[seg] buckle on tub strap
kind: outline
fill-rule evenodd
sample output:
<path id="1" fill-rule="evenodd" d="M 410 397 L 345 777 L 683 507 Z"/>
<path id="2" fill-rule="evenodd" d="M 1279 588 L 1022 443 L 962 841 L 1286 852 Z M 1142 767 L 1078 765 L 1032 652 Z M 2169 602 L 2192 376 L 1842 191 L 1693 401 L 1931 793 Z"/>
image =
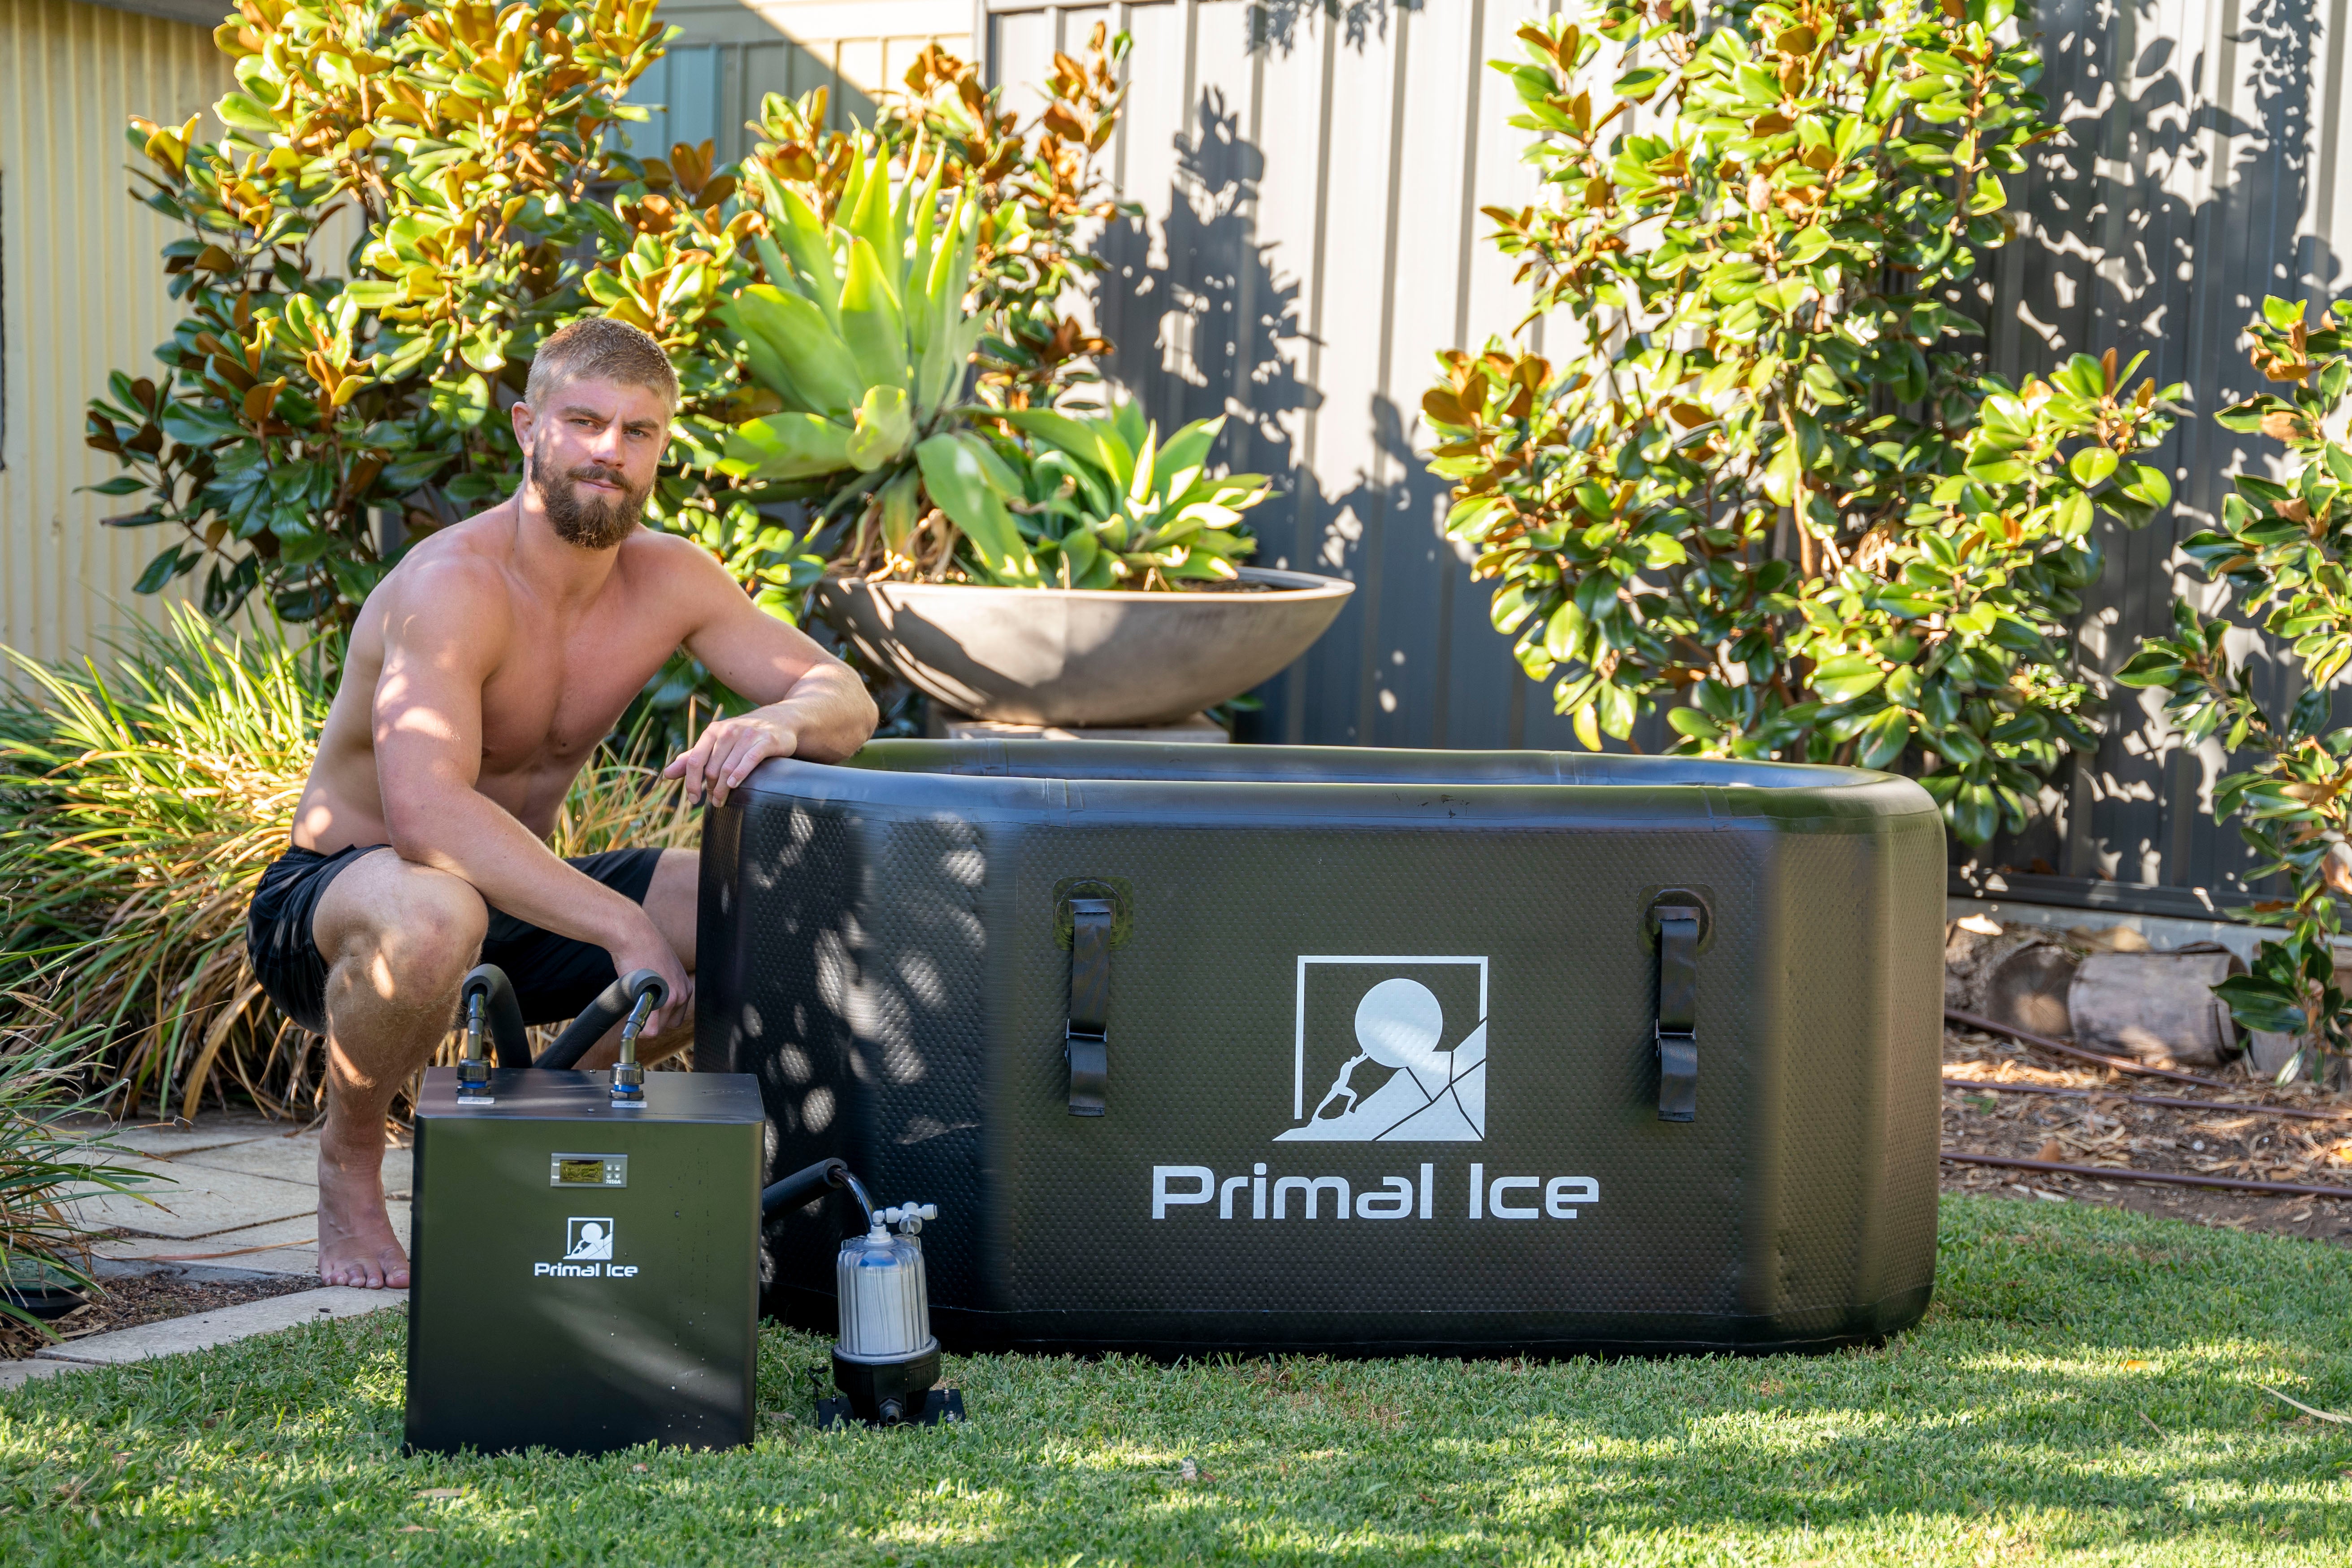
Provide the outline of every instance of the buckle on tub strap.
<path id="1" fill-rule="evenodd" d="M 1657 1117 L 1663 1121 L 1687 1122 L 1695 1121 L 1697 1060 L 1695 1022 L 1697 984 L 1696 952 L 1701 931 L 1701 910 L 1694 906 L 1660 905 L 1652 910 L 1659 938 L 1659 973 L 1654 1041 L 1660 1073 Z"/>
<path id="2" fill-rule="evenodd" d="M 1065 1052 L 1068 1068 L 1068 1112 L 1076 1117 L 1105 1115 L 1108 1084 L 1107 1034 L 1111 942 L 1114 905 L 1110 900 L 1074 898 L 1067 900 L 1072 924 L 1070 987 Z"/>

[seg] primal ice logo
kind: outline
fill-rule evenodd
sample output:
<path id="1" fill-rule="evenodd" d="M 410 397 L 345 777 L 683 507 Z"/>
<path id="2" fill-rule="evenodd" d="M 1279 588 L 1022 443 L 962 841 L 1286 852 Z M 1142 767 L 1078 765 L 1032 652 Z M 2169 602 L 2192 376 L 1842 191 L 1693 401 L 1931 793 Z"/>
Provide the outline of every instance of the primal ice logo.
<path id="1" fill-rule="evenodd" d="M 590 1261 L 609 1261 L 614 1257 L 614 1223 L 610 1217 L 572 1217 L 567 1220 L 567 1235 L 564 1259 L 569 1262 Z"/>
<path id="2" fill-rule="evenodd" d="M 611 1216 L 571 1216 L 566 1221 L 565 1243 L 562 1262 L 535 1261 L 531 1267 L 532 1277 L 573 1279 L 625 1279 L 637 1277 L 640 1266 L 613 1262 L 617 1231 Z"/>
<path id="3" fill-rule="evenodd" d="M 1293 1117 L 1300 1124 L 1278 1135 L 1276 1141 L 1389 1142 L 1477 1142 L 1485 1133 L 1488 958 L 1479 956 L 1303 955 L 1298 959 Z M 1449 1024 L 1471 1024 L 1448 1045 Z M 1325 1083 L 1319 1097 L 1308 1110 L 1309 1091 Z"/>

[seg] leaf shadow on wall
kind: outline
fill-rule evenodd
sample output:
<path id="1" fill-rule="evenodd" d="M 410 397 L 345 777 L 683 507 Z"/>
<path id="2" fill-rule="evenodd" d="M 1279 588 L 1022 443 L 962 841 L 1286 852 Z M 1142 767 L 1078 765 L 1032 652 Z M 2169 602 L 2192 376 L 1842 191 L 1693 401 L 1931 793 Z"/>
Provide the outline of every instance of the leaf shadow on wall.
<path id="1" fill-rule="evenodd" d="M 2248 892 L 2239 874 L 2254 861 L 2232 826 L 2212 823 L 2200 803 L 2230 764 L 2217 742 L 2183 752 L 2160 717 L 2161 696 L 2118 686 L 2111 678 L 2146 637 L 2167 634 L 2176 591 L 2210 612 L 2222 596 L 2175 552 L 2179 542 L 2218 519 L 2231 472 L 2272 470 L 2282 450 L 2274 441 L 2222 431 L 2211 416 L 2260 385 L 2240 346 L 2242 329 L 2266 293 L 2313 300 L 2313 316 L 2344 283 L 2342 264 L 2326 236 L 2298 233 L 2317 184 L 2330 180 L 2312 119 L 2325 25 L 2315 0 L 2251 0 L 2223 51 L 2158 30 L 2202 24 L 2203 10 L 2150 0 L 2060 0 L 2037 18 L 2046 66 L 2041 88 L 2067 134 L 2037 149 L 2022 188 L 2026 221 L 2008 251 L 1987 258 L 1994 281 L 1993 367 L 2013 381 L 2053 368 L 2074 353 L 2147 353 L 2141 374 L 2187 384 L 2189 412 L 2154 460 L 2175 481 L 2175 508 L 2137 532 L 2103 520 L 2094 533 L 2106 562 L 2075 623 L 2077 650 L 2104 734 L 2095 754 L 2061 763 L 2023 834 L 2000 836 L 1973 858 L 1980 867 Z M 2267 704 L 2292 701 L 2299 679 L 2258 637 L 2246 639 L 2256 686 Z M 1972 858 L 1956 842 L 1955 863 Z"/>

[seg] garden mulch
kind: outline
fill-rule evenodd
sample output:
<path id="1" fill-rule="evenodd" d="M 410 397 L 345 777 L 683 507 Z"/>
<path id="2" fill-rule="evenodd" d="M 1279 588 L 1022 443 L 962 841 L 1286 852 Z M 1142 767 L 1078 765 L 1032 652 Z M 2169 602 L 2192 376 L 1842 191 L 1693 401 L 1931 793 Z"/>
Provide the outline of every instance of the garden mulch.
<path id="1" fill-rule="evenodd" d="M 315 1279 L 289 1275 L 272 1275 L 241 1279 L 199 1279 L 163 1270 L 139 1277 L 103 1279 L 104 1293 L 51 1325 L 66 1342 L 294 1292 L 319 1289 Z"/>
<path id="2" fill-rule="evenodd" d="M 16 1323 L 0 1324 L 0 1361 L 28 1358 L 45 1345 L 72 1342 L 104 1333 L 317 1288 L 317 1279 L 293 1275 L 275 1275 L 224 1270 L 195 1271 L 160 1267 L 141 1275 L 111 1274 L 86 1304 L 49 1323 L 58 1339 L 45 1339 Z"/>
<path id="3" fill-rule="evenodd" d="M 2011 1040 L 1949 1026 L 1944 1036 L 1943 1143 L 1946 1150 L 2070 1163 L 2352 1189 L 2352 1096 L 2302 1084 L 2277 1086 L 2254 1080 L 2240 1067 L 2198 1071 L 2243 1087 L 2225 1092 L 2068 1061 Z M 2216 1226 L 2352 1245 L 2352 1200 L 2260 1194 L 2210 1188 L 2181 1187 L 1946 1163 L 1942 1170 L 1942 1190 L 2030 1202 L 2065 1201 L 2123 1208 Z M 2030 1084 L 2090 1091 L 2091 1099 L 2077 1099 L 1953 1086 L 1955 1078 L 1990 1084 Z M 2248 1110 L 2258 1102 L 2346 1113 L 2342 1123 L 2269 1117 Z M 2128 1093 L 2209 1100 L 2210 1110 L 2136 1105 L 2122 1098 Z"/>

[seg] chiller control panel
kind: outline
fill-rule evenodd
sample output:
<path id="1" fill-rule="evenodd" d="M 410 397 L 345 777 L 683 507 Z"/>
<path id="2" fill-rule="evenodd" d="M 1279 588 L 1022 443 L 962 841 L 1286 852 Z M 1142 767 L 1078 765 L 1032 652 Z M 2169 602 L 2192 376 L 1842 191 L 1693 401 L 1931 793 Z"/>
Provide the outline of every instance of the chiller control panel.
<path id="1" fill-rule="evenodd" d="M 555 1152 L 551 1155 L 551 1186 L 558 1188 L 624 1188 L 627 1186 L 627 1155 L 617 1154 L 578 1153 Z"/>

